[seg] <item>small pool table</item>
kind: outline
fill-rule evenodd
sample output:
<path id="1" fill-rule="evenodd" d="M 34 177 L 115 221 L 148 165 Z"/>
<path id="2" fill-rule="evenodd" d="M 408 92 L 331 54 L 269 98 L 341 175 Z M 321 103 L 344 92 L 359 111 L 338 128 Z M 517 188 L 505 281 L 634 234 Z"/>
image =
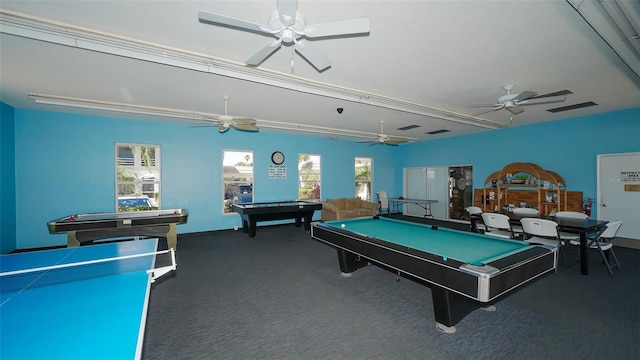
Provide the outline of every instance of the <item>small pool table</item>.
<path id="1" fill-rule="evenodd" d="M 322 209 L 322 204 L 318 202 L 306 201 L 284 201 L 280 202 L 266 202 L 254 203 L 232 204 L 233 212 L 240 214 L 242 221 L 242 228 L 244 233 L 249 233 L 249 237 L 254 238 L 256 234 L 257 222 L 264 221 L 295 219 L 295 226 L 300 227 L 304 219 L 304 227 L 306 231 L 310 231 L 310 224 L 315 211 Z"/>
<path id="2" fill-rule="evenodd" d="M 135 236 L 142 235 L 167 238 L 168 247 L 175 250 L 177 245 L 177 232 L 176 225 L 186 223 L 188 218 L 188 209 L 170 209 L 166 210 L 158 210 L 106 213 L 73 214 L 47 223 L 49 233 L 67 232 L 67 247 L 73 247 L 99 239 L 127 236 Z"/>
<path id="3" fill-rule="evenodd" d="M 455 333 L 455 325 L 476 308 L 490 308 L 495 301 L 517 288 L 545 274 L 555 272 L 557 253 L 555 249 L 532 245 L 522 241 L 501 239 L 480 234 L 375 216 L 371 218 L 362 218 L 314 223 L 311 229 L 312 238 L 324 242 L 337 248 L 340 269 L 346 276 L 371 262 L 377 263 L 427 282 L 431 288 L 436 325 L 442 332 Z"/>

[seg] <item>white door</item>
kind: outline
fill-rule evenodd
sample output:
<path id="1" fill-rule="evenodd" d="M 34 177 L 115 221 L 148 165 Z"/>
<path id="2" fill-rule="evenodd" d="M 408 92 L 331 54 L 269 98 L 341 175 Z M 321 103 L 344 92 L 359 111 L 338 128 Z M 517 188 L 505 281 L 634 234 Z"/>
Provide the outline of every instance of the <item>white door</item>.
<path id="1" fill-rule="evenodd" d="M 597 193 L 598 219 L 612 221 L 622 219 L 623 223 L 616 236 L 640 240 L 640 188 L 640 153 L 622 153 L 620 154 L 610 154 L 598 155 L 597 160 L 598 174 Z"/>
<path id="2" fill-rule="evenodd" d="M 448 167 L 429 167 L 427 168 L 405 168 L 404 171 L 404 192 L 403 196 L 409 199 L 420 199 L 437 200 L 437 203 L 431 204 L 430 208 L 432 216 L 439 219 L 448 219 Z M 415 204 L 408 203 L 404 205 L 403 214 L 421 217 L 425 216 L 425 209 Z"/>
<path id="3" fill-rule="evenodd" d="M 407 168 L 404 170 L 405 176 L 404 192 L 403 196 L 410 199 L 427 199 L 427 173 L 426 168 Z M 405 205 L 402 210 L 405 215 L 423 216 L 424 212 L 421 213 L 416 211 L 412 206 Z"/>

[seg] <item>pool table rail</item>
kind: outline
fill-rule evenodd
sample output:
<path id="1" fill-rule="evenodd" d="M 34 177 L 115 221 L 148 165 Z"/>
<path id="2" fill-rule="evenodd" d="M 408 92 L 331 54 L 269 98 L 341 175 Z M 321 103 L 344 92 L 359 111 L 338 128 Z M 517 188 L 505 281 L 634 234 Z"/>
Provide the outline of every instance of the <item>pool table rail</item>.
<path id="1" fill-rule="evenodd" d="M 555 270 L 557 253 L 555 249 L 531 245 L 523 247 L 522 251 L 514 252 L 502 258 L 494 259 L 484 265 L 474 265 L 380 239 L 322 223 L 313 223 L 311 229 L 312 238 L 337 248 L 340 271 L 344 273 L 351 273 L 371 262 L 385 266 L 424 281 L 431 286 L 436 322 L 451 328 L 473 310 L 491 304 L 507 293 L 537 278 Z M 425 226 L 428 231 L 439 231 L 429 229 Z"/>

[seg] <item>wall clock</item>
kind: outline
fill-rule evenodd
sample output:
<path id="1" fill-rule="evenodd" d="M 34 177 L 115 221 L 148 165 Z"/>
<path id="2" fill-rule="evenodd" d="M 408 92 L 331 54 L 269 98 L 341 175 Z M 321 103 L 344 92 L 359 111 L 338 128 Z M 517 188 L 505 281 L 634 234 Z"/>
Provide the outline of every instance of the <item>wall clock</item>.
<path id="1" fill-rule="evenodd" d="M 271 156 L 271 160 L 274 164 L 279 165 L 280 165 L 284 162 L 285 158 L 284 154 L 283 153 L 279 151 L 274 151 Z"/>

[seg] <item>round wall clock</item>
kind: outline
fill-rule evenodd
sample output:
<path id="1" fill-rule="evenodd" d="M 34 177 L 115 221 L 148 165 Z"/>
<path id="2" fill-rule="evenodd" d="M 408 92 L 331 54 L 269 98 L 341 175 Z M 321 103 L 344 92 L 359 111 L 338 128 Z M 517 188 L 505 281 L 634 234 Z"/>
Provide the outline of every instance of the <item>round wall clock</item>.
<path id="1" fill-rule="evenodd" d="M 271 160 L 274 164 L 279 165 L 280 165 L 284 162 L 285 158 L 284 154 L 283 153 L 279 151 L 274 151 L 271 156 Z"/>

